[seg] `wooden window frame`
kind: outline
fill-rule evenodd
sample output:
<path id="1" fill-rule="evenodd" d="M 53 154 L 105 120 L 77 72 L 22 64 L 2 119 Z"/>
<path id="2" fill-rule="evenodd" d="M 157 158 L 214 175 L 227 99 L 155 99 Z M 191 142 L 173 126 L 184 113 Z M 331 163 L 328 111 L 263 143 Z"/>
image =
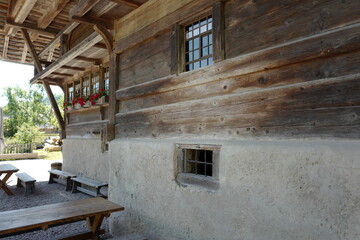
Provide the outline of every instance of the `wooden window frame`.
<path id="1" fill-rule="evenodd" d="M 190 144 L 177 144 L 177 175 L 176 180 L 180 185 L 189 186 L 194 185 L 192 186 L 202 187 L 208 190 L 217 190 L 219 187 L 219 170 L 220 154 L 220 150 L 221 146 L 219 145 Z M 212 152 L 212 171 L 211 176 L 208 174 L 203 174 L 188 172 L 186 169 L 186 161 L 187 161 L 185 152 L 190 151 L 196 151 L 203 150 Z"/>
<path id="2" fill-rule="evenodd" d="M 212 20 L 213 54 L 213 63 L 216 63 L 225 59 L 225 32 L 224 9 L 224 2 L 220 1 L 215 3 L 211 9 L 207 9 L 193 17 L 186 20 L 187 21 L 177 23 L 173 26 L 171 38 L 171 74 L 179 74 L 185 71 L 185 27 L 193 22 L 210 15 L 212 16 Z"/>

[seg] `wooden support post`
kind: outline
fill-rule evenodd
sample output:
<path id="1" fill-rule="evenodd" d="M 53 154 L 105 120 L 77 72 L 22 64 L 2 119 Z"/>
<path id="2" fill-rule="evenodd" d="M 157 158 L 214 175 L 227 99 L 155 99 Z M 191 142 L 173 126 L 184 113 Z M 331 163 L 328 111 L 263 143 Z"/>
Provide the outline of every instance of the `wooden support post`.
<path id="1" fill-rule="evenodd" d="M 174 74 L 178 74 L 184 71 L 184 27 L 178 24 L 176 24 L 173 26 L 171 38 L 171 73 Z"/>
<path id="2" fill-rule="evenodd" d="M 116 90 L 118 89 L 119 81 L 119 55 L 114 52 L 112 52 L 110 56 L 109 75 L 109 124 L 107 128 L 107 132 L 108 140 L 109 141 L 113 140 L 115 137 L 115 121 L 116 121 L 115 117 L 118 107 L 118 105 L 116 97 Z"/>
<path id="3" fill-rule="evenodd" d="M 41 63 L 39 59 L 35 49 L 32 43 L 29 35 L 26 29 L 21 29 L 22 34 L 28 47 L 30 51 L 30 53 L 34 61 L 34 64 L 37 71 L 39 74 L 42 70 L 42 68 Z"/>
<path id="4" fill-rule="evenodd" d="M 214 48 L 213 57 L 214 62 L 218 62 L 224 60 L 225 58 L 225 33 L 224 6 L 224 2 L 218 2 L 214 5 L 213 10 L 213 33 L 214 31 L 213 38 L 213 44 Z"/>
<path id="5" fill-rule="evenodd" d="M 62 117 L 58 106 L 51 89 L 47 81 L 43 81 L 43 84 L 47 93 L 48 97 L 49 98 L 53 109 L 58 122 L 62 131 L 62 136 L 60 137 L 64 138 L 66 137 L 65 134 L 65 123 Z"/>
<path id="6" fill-rule="evenodd" d="M 69 35 L 68 34 L 63 34 L 62 36 L 61 34 L 60 41 L 60 55 L 63 56 L 69 49 L 68 41 L 69 37 Z"/>

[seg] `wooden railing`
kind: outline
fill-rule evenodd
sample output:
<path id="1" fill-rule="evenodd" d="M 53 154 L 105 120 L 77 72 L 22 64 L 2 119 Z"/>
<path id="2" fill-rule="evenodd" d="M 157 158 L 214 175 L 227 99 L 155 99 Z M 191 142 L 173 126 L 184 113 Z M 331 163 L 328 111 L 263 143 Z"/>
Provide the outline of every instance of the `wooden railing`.
<path id="1" fill-rule="evenodd" d="M 9 154 L 26 153 L 32 153 L 35 148 L 35 144 L 7 144 L 3 152 L 3 154 Z"/>

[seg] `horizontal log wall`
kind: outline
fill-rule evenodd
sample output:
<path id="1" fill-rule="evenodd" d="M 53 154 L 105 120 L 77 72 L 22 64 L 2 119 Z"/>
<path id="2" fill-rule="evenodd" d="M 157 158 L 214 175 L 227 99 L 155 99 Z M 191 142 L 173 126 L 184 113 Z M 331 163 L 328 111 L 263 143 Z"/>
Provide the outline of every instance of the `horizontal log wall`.
<path id="1" fill-rule="evenodd" d="M 117 137 L 157 137 L 234 139 L 258 137 L 265 138 L 359 138 L 360 134 L 360 82 L 360 43 L 360 2 L 356 0 L 342 1 L 329 0 L 311 1 L 273 1 L 265 0 L 255 1 L 234 0 L 225 2 L 225 42 L 226 60 L 205 68 L 177 75 L 170 75 L 170 52 L 171 28 L 174 23 L 181 21 L 189 11 L 193 14 L 200 12 L 209 6 L 209 1 L 198 0 L 181 6 L 162 15 L 161 19 L 148 21 L 148 25 L 138 22 L 139 31 L 126 30 L 123 37 L 120 28 L 117 32 L 116 50 L 120 55 L 120 87 L 116 93 L 119 104 L 116 129 Z M 136 20 L 136 11 L 133 18 L 129 17 L 119 22 L 117 26 Z"/>

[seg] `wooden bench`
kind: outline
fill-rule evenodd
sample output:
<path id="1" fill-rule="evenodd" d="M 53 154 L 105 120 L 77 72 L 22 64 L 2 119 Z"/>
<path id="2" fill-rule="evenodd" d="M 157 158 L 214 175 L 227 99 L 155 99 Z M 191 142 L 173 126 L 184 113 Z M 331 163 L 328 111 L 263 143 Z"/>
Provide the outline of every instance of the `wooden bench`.
<path id="1" fill-rule="evenodd" d="M 77 176 L 74 174 L 58 170 L 52 169 L 54 170 L 48 170 L 49 174 L 50 172 L 49 182 L 47 183 L 51 184 L 55 182 L 62 184 L 66 186 L 66 191 L 70 191 L 72 187 L 72 182 L 71 178 L 73 178 Z"/>
<path id="2" fill-rule="evenodd" d="M 70 178 L 73 182 L 72 194 L 77 192 L 80 191 L 84 193 L 88 194 L 92 196 L 102 196 L 104 195 L 100 193 L 100 188 L 103 187 L 108 186 L 108 184 L 103 182 L 97 181 L 92 179 L 81 177 Z M 87 189 L 83 187 L 87 185 L 90 189 Z M 91 189 L 94 189 L 94 191 L 90 190 Z"/>
<path id="3" fill-rule="evenodd" d="M 24 187 L 25 189 L 25 196 L 29 194 L 30 193 L 34 192 L 35 188 L 35 185 L 36 179 L 35 179 L 26 173 L 24 172 L 20 172 L 22 173 L 18 173 L 14 174 L 16 175 L 18 179 L 17 180 L 17 187 Z"/>
<path id="4" fill-rule="evenodd" d="M 56 239 L 71 239 L 75 240 L 92 239 L 98 239 L 98 235 L 105 232 L 100 229 L 103 218 L 108 217 L 113 212 L 125 210 L 122 206 L 118 205 L 100 197 L 61 203 L 46 205 L 3 212 L 0 212 L 0 238 L 3 238 L 29 232 L 37 230 L 45 230 L 51 227 L 62 225 L 85 220 L 87 221 L 88 231 L 65 237 L 59 237 Z"/>

